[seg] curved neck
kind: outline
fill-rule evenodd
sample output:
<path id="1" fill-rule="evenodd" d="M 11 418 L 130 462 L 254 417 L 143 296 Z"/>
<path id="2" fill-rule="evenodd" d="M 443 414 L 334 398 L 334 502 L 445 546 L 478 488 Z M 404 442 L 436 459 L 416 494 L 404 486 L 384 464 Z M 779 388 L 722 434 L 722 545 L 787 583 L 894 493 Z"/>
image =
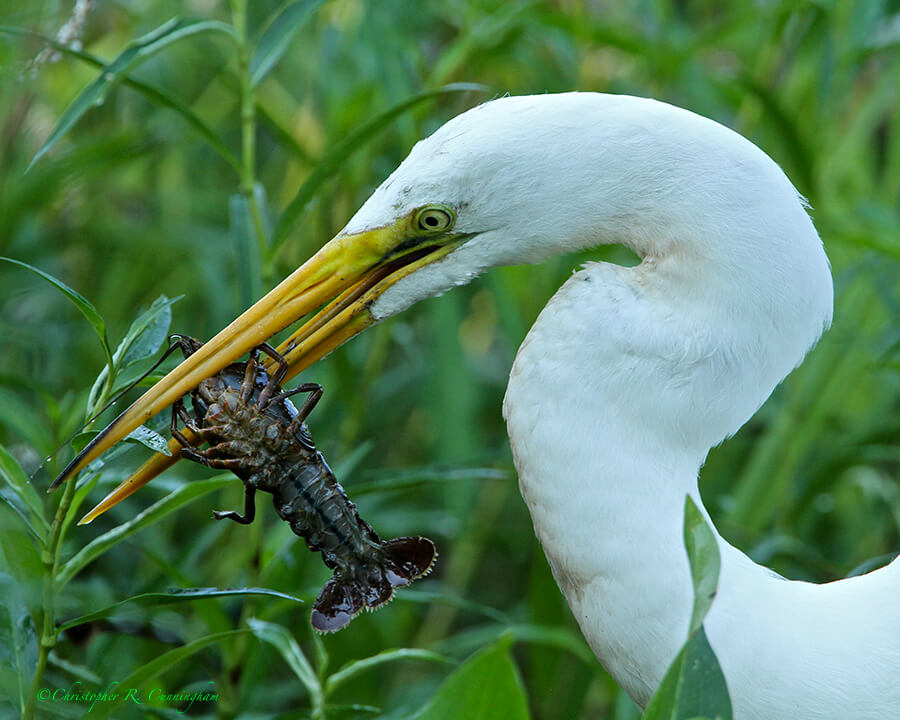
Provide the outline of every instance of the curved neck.
<path id="1" fill-rule="evenodd" d="M 604 666 L 640 705 L 646 703 L 687 636 L 693 593 L 681 532 L 685 495 L 690 493 L 701 508 L 696 476 L 709 448 L 743 423 L 771 390 L 759 369 L 769 372 L 760 351 L 736 346 L 738 331 L 729 343 L 716 340 L 727 328 L 708 325 L 699 333 L 689 307 L 678 307 L 682 324 L 673 319 L 672 307 L 660 308 L 635 271 L 597 263 L 574 275 L 547 304 L 519 351 L 510 376 L 504 410 L 520 485 L 552 571 L 591 647 Z M 900 634 L 900 615 L 860 611 L 872 599 L 888 603 L 900 581 L 900 563 L 860 578 L 819 586 L 785 580 L 753 562 L 717 535 L 722 556 L 719 592 L 705 625 L 728 680 L 737 719 L 873 717 L 887 708 L 900 709 L 900 693 L 878 675 L 851 678 L 869 688 L 846 693 L 848 650 L 882 653 L 882 660 L 900 668 L 900 652 L 883 638 Z M 816 685 L 810 714 L 790 714 L 803 682 Z M 893 585 L 880 579 L 893 572 Z"/>
<path id="2" fill-rule="evenodd" d="M 699 502 L 696 474 L 711 441 L 704 433 L 693 435 L 668 419 L 679 418 L 681 395 L 663 396 L 655 391 L 650 359 L 659 356 L 660 334 L 645 314 L 646 293 L 634 285 L 638 272 L 607 265 L 593 265 L 572 277 L 546 306 L 518 352 L 503 406 L 521 490 L 556 580 L 597 657 L 621 685 L 637 700 L 645 703 L 685 639 L 691 610 L 692 592 L 681 524 L 686 493 Z"/>
<path id="3" fill-rule="evenodd" d="M 698 503 L 697 459 L 665 451 L 659 443 L 646 443 L 617 417 L 619 405 L 589 396 L 579 377 L 569 376 L 570 388 L 557 369 L 568 367 L 564 357 L 556 356 L 557 366 L 549 366 L 539 349 L 545 345 L 540 319 L 517 356 L 507 391 L 504 410 L 521 492 L 530 510 L 535 529 L 554 576 L 595 655 L 616 680 L 641 706 L 647 701 L 686 637 L 692 602 L 689 568 L 682 543 L 681 520 L 685 496 L 689 492 Z"/>

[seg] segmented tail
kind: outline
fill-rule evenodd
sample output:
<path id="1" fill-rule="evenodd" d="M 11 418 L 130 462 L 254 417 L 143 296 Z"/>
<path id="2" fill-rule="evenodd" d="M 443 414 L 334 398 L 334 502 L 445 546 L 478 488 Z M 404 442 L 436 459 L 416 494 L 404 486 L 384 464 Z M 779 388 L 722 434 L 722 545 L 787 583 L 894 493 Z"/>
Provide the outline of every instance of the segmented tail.
<path id="1" fill-rule="evenodd" d="M 338 569 L 319 594 L 313 606 L 311 622 L 314 629 L 321 632 L 334 632 L 344 627 L 363 609 L 376 610 L 391 599 L 395 588 L 404 586 L 429 573 L 433 566 L 437 553 L 432 541 L 423 537 L 402 537 L 385 542 L 368 563 L 363 564 L 352 573 Z"/>

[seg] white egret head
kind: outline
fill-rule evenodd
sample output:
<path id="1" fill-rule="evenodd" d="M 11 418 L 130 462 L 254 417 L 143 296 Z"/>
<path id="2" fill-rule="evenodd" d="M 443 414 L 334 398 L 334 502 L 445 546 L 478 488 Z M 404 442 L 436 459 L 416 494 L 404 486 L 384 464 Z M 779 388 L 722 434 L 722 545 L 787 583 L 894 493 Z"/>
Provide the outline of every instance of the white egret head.
<path id="1" fill-rule="evenodd" d="M 379 319 L 402 310 L 421 299 L 466 282 L 489 266 L 538 262 L 552 255 L 604 244 L 625 244 L 647 261 L 684 276 L 687 295 L 714 289 L 722 299 L 729 284 L 755 297 L 733 297 L 734 302 L 768 300 L 773 306 L 798 305 L 797 313 L 812 321 L 802 340 L 807 349 L 831 318 L 831 284 L 824 252 L 800 198 L 778 166 L 751 142 L 711 120 L 654 100 L 589 93 L 498 98 L 455 117 L 418 144 L 348 223 L 340 236 L 363 236 L 372 228 L 389 228 L 421 209 L 447 207 L 454 216 L 451 231 L 469 237 L 446 256 L 403 277 L 378 298 L 371 309 Z M 791 297 L 801 288 L 803 297 Z"/>

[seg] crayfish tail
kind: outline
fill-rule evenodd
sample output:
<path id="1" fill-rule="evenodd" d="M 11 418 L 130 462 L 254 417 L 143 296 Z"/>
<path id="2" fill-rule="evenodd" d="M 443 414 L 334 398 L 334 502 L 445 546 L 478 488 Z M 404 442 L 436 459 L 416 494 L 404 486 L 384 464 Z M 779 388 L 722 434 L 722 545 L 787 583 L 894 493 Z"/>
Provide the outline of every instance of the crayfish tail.
<path id="1" fill-rule="evenodd" d="M 364 607 L 364 600 L 360 585 L 351 578 L 346 578 L 336 573 L 326 584 L 320 592 L 314 604 L 311 616 L 311 625 L 317 631 L 323 633 L 335 632 L 346 626 Z"/>
<path id="2" fill-rule="evenodd" d="M 436 549 L 432 541 L 424 537 L 415 536 L 398 538 L 384 542 L 382 546 L 382 550 L 387 560 L 386 567 L 387 575 L 392 587 L 400 587 L 428 574 L 433 567 L 437 556 Z"/>
<path id="3" fill-rule="evenodd" d="M 313 606 L 311 624 L 316 631 L 324 633 L 336 632 L 344 627 L 362 610 L 375 610 L 392 599 L 395 588 L 404 586 L 430 572 L 437 556 L 434 544 L 429 539 L 422 537 L 402 537 L 383 543 L 377 556 L 371 559 L 366 568 L 355 574 L 338 569 L 319 594 Z"/>

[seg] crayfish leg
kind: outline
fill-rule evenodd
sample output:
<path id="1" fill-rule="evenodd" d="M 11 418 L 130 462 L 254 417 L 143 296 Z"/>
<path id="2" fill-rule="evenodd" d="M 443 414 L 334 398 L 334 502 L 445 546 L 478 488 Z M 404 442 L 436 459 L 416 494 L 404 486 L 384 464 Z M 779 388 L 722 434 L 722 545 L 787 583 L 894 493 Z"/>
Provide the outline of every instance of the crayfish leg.
<path id="1" fill-rule="evenodd" d="M 258 362 L 259 348 L 254 348 L 250 353 L 249 359 L 246 364 L 244 376 L 241 386 L 240 395 L 240 400 L 244 405 L 249 402 L 255 388 L 255 381 L 259 364 Z"/>
<path id="2" fill-rule="evenodd" d="M 245 503 L 244 516 L 235 511 L 213 511 L 213 515 L 217 520 L 226 519 L 232 520 L 240 524 L 251 524 L 255 517 L 255 496 L 256 488 L 249 485 L 245 485 Z"/>
<path id="3" fill-rule="evenodd" d="M 189 357 L 200 348 L 203 344 L 197 339 L 187 335 L 179 334 L 175 333 L 170 335 L 168 339 L 169 343 L 169 349 L 166 354 L 167 355 L 174 347 L 178 347 L 182 352 L 185 359 Z"/>
<path id="4" fill-rule="evenodd" d="M 173 437 L 185 448 L 196 450 L 197 446 L 189 441 L 178 429 L 177 422 L 179 418 L 184 422 L 185 426 L 193 432 L 203 442 L 209 442 L 217 437 L 215 431 L 210 428 L 200 427 L 191 416 L 184 406 L 183 400 L 179 399 L 172 406 L 171 432 Z"/>
<path id="5" fill-rule="evenodd" d="M 256 405 L 259 408 L 264 408 L 268 406 L 271 401 L 272 394 L 279 390 L 288 370 L 288 365 L 284 357 L 275 350 L 272 346 L 267 343 L 262 343 L 255 350 L 260 351 L 269 356 L 277 365 L 276 369 L 273 371 L 268 383 L 257 398 Z"/>
<path id="6" fill-rule="evenodd" d="M 292 421 L 288 429 L 288 433 L 296 432 L 314 408 L 324 393 L 322 386 L 316 383 L 305 383 L 292 390 L 282 394 L 281 398 L 304 392 L 308 392 L 309 396 Z"/>
<path id="7" fill-rule="evenodd" d="M 247 466 L 252 467 L 261 465 L 263 461 L 254 455 L 255 449 L 252 444 L 244 440 L 227 440 L 216 444 L 209 447 L 201 452 L 205 457 L 210 459 L 222 457 L 234 459 L 243 458 Z"/>
<path id="8" fill-rule="evenodd" d="M 194 447 L 180 431 L 177 424 L 179 417 L 188 427 L 193 426 L 192 419 L 184 406 L 182 398 L 172 404 L 171 429 L 172 437 L 176 439 L 185 449 L 194 449 Z"/>

